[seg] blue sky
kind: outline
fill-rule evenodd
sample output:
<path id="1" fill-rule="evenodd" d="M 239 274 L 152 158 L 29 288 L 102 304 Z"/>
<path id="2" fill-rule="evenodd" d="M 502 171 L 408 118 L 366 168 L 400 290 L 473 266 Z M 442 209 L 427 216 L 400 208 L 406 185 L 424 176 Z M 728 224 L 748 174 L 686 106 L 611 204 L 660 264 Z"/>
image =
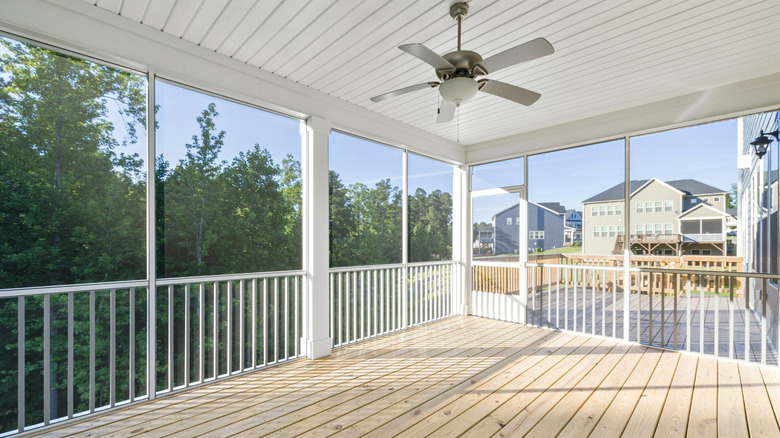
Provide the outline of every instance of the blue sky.
<path id="1" fill-rule="evenodd" d="M 737 179 L 737 119 L 650 134 L 631 138 L 630 175 L 631 180 L 649 179 L 654 177 L 664 180 L 695 179 L 728 192 L 731 186 Z M 528 199 L 533 202 L 559 202 L 569 209 L 575 208 L 581 211 L 582 201 L 624 181 L 624 144 L 622 140 L 608 142 L 537 155 L 528 156 Z M 490 180 L 501 185 L 522 183 L 522 159 L 484 165 L 491 175 Z M 493 205 L 487 200 L 480 201 L 479 210 L 475 204 L 474 221 L 489 222 L 493 214 L 509 206 L 514 200 L 497 198 Z M 487 188 L 483 182 L 478 188 Z M 482 171 L 476 168 L 475 175 Z"/>

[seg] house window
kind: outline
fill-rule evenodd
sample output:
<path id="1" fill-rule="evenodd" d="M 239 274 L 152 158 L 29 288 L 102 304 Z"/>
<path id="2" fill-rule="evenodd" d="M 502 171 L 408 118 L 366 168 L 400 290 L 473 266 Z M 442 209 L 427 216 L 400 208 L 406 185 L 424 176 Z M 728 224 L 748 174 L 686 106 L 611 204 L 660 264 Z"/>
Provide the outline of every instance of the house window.
<path id="1" fill-rule="evenodd" d="M 673 255 L 673 251 L 670 249 L 668 249 L 664 251 L 664 254 L 667 255 Z"/>
<path id="2" fill-rule="evenodd" d="M 615 215 L 622 215 L 622 205 L 616 205 L 615 208 Z"/>
<path id="3" fill-rule="evenodd" d="M 700 254 L 700 250 L 696 249 L 693 249 L 691 252 L 692 255 L 698 255 Z"/>
<path id="4" fill-rule="evenodd" d="M 693 204 L 697 204 L 699 200 L 696 198 L 690 198 L 690 203 Z"/>
<path id="5" fill-rule="evenodd" d="M 644 209 L 643 208 L 643 203 L 639 202 L 636 205 L 636 213 L 643 213 Z"/>
<path id="6" fill-rule="evenodd" d="M 515 219 L 515 224 L 518 225 L 520 224 L 520 219 L 521 218 L 517 217 Z"/>
<path id="7" fill-rule="evenodd" d="M 607 215 L 613 215 L 614 213 L 614 206 L 608 206 L 607 211 Z"/>
<path id="8" fill-rule="evenodd" d="M 592 216 L 597 216 L 598 214 L 598 208 L 596 207 L 592 207 Z"/>
<path id="9" fill-rule="evenodd" d="M 661 201 L 656 201 L 655 204 L 655 212 L 661 212 L 663 207 Z"/>
<path id="10" fill-rule="evenodd" d="M 512 219 L 511 217 L 507 217 L 507 225 L 512 225 Z"/>
<path id="11" fill-rule="evenodd" d="M 639 224 L 635 226 L 635 231 L 637 235 L 643 235 L 643 232 L 644 226 L 640 224 Z"/>
<path id="12" fill-rule="evenodd" d="M 671 201 L 665 201 L 664 204 L 664 211 L 669 212 L 671 212 L 673 208 L 673 202 Z"/>
<path id="13" fill-rule="evenodd" d="M 542 230 L 537 232 L 537 238 L 543 240 L 545 238 L 544 235 L 544 231 Z"/>
<path id="14" fill-rule="evenodd" d="M 661 224 L 655 224 L 655 233 L 656 235 L 660 235 L 663 234 L 663 225 Z"/>
<path id="15" fill-rule="evenodd" d="M 599 226 L 595 226 L 594 229 L 594 237 L 600 237 L 600 228 Z"/>
<path id="16" fill-rule="evenodd" d="M 715 197 L 714 200 L 714 202 L 719 202 L 720 197 L 719 199 L 719 197 Z"/>
<path id="17" fill-rule="evenodd" d="M 645 234 L 648 235 L 652 235 L 653 233 L 653 228 L 652 224 L 646 224 L 645 227 Z"/>
<path id="18" fill-rule="evenodd" d="M 711 255 L 711 250 L 707 250 L 709 249 L 705 250 L 702 250 L 702 255 Z"/>
<path id="19" fill-rule="evenodd" d="M 616 235 L 616 226 L 610 226 L 609 229 L 609 237 L 615 237 Z"/>
<path id="20" fill-rule="evenodd" d="M 534 230 L 529 232 L 529 239 L 533 239 L 535 240 L 540 239 L 544 239 L 544 232 L 543 230 L 541 231 Z"/>
<path id="21" fill-rule="evenodd" d="M 653 203 L 651 202 L 646 202 L 645 205 L 645 212 L 649 213 L 653 212 Z"/>
<path id="22" fill-rule="evenodd" d="M 620 225 L 622 226 L 618 226 L 618 236 L 623 236 L 624 234 L 624 226 Z"/>
<path id="23" fill-rule="evenodd" d="M 664 224 L 664 234 L 669 235 L 671 235 L 673 230 L 673 224 L 667 223 L 668 224 Z"/>
<path id="24" fill-rule="evenodd" d="M 605 215 L 606 207 L 604 206 L 600 206 L 599 209 L 599 215 L 603 216 Z"/>

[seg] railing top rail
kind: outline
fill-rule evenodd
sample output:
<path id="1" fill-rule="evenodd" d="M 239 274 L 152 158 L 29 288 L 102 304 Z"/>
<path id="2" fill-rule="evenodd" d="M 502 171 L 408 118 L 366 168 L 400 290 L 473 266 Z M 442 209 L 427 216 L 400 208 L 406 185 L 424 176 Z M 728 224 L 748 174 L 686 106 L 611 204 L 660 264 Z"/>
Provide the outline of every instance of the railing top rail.
<path id="1" fill-rule="evenodd" d="M 24 296 L 29 296 L 66 293 L 75 292 L 102 291 L 116 289 L 121 289 L 140 288 L 148 286 L 148 280 L 132 280 L 130 281 L 123 281 L 99 283 L 90 283 L 63 285 L 44 286 L 34 287 L 20 288 L 0 289 L 0 298 L 8 298 Z"/>
<path id="2" fill-rule="evenodd" d="M 334 268 L 332 267 L 328 269 L 330 273 L 344 272 L 348 272 L 363 271 L 380 269 L 401 268 L 405 265 L 401 263 L 395 264 L 389 264 L 371 265 L 355 266 L 339 267 Z"/>
<path id="3" fill-rule="evenodd" d="M 456 264 L 456 262 L 451 260 L 444 260 L 440 261 L 418 262 L 414 262 L 408 263 L 408 266 L 430 266 L 445 265 Z"/>
<path id="4" fill-rule="evenodd" d="M 471 266 L 476 266 L 497 267 L 514 268 L 518 268 L 522 266 L 519 262 L 483 262 L 473 261 Z"/>
<path id="5" fill-rule="evenodd" d="M 156 283 L 159 286 L 186 284 L 208 282 L 216 282 L 236 280 L 257 279 L 279 277 L 287 277 L 305 275 L 305 270 L 291 270 L 289 271 L 274 271 L 264 272 L 244 273 L 200 276 L 196 276 L 173 278 L 168 278 L 158 279 Z"/>
<path id="6" fill-rule="evenodd" d="M 542 267 L 566 269 L 598 270 L 603 271 L 617 271 L 621 272 L 625 271 L 625 267 L 617 266 L 619 267 L 611 266 L 585 265 L 559 264 L 537 263 L 528 263 L 527 266 L 530 267 Z M 639 268 L 631 267 L 629 269 L 630 272 L 640 272 Z"/>
<path id="7" fill-rule="evenodd" d="M 674 269 L 660 268 L 642 267 L 637 269 L 641 272 L 674 274 L 691 275 L 706 275 L 732 277 L 777 279 L 780 279 L 780 274 L 756 273 L 751 272 L 731 271 L 697 269 Z"/>
<path id="8" fill-rule="evenodd" d="M 458 263 L 451 260 L 445 260 L 443 261 L 417 262 L 402 264 L 404 263 L 388 264 L 372 265 L 352 266 L 329 268 L 329 273 L 350 272 L 356 272 L 381 269 L 403 268 L 405 266 L 413 267 L 428 266 L 451 265 Z"/>

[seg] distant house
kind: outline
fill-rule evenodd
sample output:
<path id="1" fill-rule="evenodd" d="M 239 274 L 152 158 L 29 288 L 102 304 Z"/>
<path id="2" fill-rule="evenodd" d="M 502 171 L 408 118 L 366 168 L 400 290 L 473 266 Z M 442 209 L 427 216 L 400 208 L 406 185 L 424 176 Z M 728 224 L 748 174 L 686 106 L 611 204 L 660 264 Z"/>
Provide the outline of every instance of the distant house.
<path id="1" fill-rule="evenodd" d="M 566 210 L 564 216 L 564 224 L 566 228 L 565 239 L 565 244 L 568 245 L 580 243 L 582 242 L 582 212 L 574 210 Z"/>
<path id="2" fill-rule="evenodd" d="M 727 224 L 734 218 L 726 212 L 727 192 L 693 179 L 665 181 L 654 178 L 649 180 L 631 181 L 629 185 L 631 216 L 630 248 L 633 254 L 666 255 L 723 255 L 727 254 L 726 243 Z M 584 201 L 583 254 L 623 254 L 627 231 L 624 225 L 624 184 L 621 183 Z"/>
<path id="3" fill-rule="evenodd" d="M 542 203 L 538 204 L 528 201 L 528 251 L 544 251 L 564 246 L 564 226 L 563 215 L 566 210 L 561 207 L 561 213 L 546 207 Z M 493 216 L 495 254 L 513 254 L 518 252 L 519 246 L 520 222 L 519 205 L 515 204 Z"/>
<path id="4" fill-rule="evenodd" d="M 482 226 L 477 228 L 474 238 L 473 247 L 473 253 L 476 255 L 490 255 L 494 254 L 494 228 L 491 226 Z"/>

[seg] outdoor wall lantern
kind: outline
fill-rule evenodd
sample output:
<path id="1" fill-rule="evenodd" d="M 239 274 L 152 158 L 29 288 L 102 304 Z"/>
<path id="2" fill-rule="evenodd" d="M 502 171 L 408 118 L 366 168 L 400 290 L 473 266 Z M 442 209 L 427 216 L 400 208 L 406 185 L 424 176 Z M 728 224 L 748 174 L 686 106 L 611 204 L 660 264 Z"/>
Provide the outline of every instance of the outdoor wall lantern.
<path id="1" fill-rule="evenodd" d="M 762 158 L 766 153 L 770 144 L 771 144 L 773 140 L 767 136 L 774 136 L 776 140 L 780 141 L 780 130 L 776 130 L 772 132 L 765 133 L 762 129 L 759 136 L 753 142 L 749 143 L 754 146 L 755 152 L 757 157 Z"/>

